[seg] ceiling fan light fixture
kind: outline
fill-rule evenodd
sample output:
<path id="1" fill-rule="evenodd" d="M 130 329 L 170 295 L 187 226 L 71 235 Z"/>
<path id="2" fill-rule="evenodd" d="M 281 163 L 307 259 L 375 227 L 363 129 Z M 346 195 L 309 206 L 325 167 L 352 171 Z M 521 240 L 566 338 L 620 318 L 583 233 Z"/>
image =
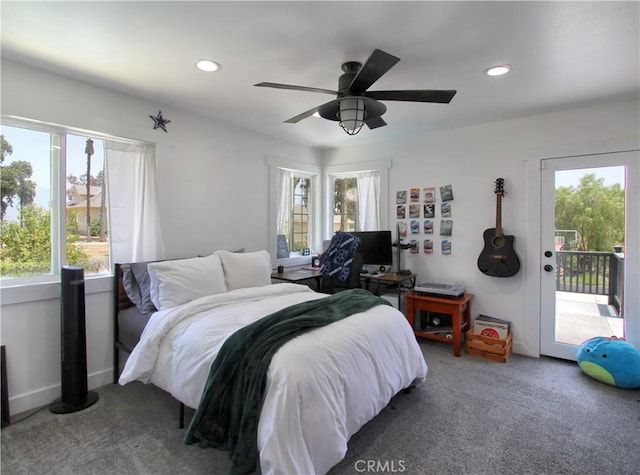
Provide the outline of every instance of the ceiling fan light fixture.
<path id="1" fill-rule="evenodd" d="M 214 61 L 207 59 L 200 59 L 195 62 L 196 68 L 204 72 L 213 72 L 217 71 L 221 69 L 220 65 Z"/>
<path id="2" fill-rule="evenodd" d="M 511 65 L 507 64 L 503 64 L 499 65 L 493 66 L 485 70 L 485 74 L 488 76 L 492 77 L 501 76 L 511 71 L 512 67 Z"/>
<path id="3" fill-rule="evenodd" d="M 364 118 L 366 114 L 365 107 L 365 99 L 350 97 L 339 100 L 339 109 L 338 116 L 340 125 L 347 134 L 352 135 L 357 135 L 364 125 Z"/>

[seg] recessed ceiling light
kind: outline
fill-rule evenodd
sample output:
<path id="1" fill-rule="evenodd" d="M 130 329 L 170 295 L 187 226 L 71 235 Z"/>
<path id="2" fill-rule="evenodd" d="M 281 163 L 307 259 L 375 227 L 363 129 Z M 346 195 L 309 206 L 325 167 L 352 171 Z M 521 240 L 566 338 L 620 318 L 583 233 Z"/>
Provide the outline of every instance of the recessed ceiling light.
<path id="1" fill-rule="evenodd" d="M 213 72 L 217 71 L 222 68 L 219 64 L 211 60 L 205 59 L 200 59 L 195 62 L 195 66 L 200 70 L 206 72 Z"/>
<path id="2" fill-rule="evenodd" d="M 511 65 L 505 64 L 501 64 L 503 65 L 499 65 L 491 67 L 486 70 L 485 69 L 485 74 L 492 77 L 499 76 L 506 74 L 512 69 Z"/>

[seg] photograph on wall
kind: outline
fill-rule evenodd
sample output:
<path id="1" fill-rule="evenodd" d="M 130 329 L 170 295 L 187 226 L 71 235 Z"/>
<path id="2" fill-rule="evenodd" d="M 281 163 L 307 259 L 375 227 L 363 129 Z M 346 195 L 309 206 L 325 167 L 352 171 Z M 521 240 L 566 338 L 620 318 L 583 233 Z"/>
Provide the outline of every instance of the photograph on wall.
<path id="1" fill-rule="evenodd" d="M 433 225 L 433 221 L 431 220 L 424 220 L 423 227 L 423 232 L 426 234 L 433 234 L 434 230 Z"/>
<path id="2" fill-rule="evenodd" d="M 442 202 L 441 205 L 440 209 L 441 213 L 441 217 L 451 217 L 452 215 L 451 203 L 449 202 Z"/>
<path id="3" fill-rule="evenodd" d="M 410 223 L 410 230 L 411 234 L 419 234 L 420 232 L 420 224 L 418 220 L 412 220 Z"/>
<path id="4" fill-rule="evenodd" d="M 413 202 L 419 202 L 420 192 L 420 188 L 411 188 L 410 191 L 410 201 Z"/>
<path id="5" fill-rule="evenodd" d="M 443 255 L 450 255 L 452 252 L 452 244 L 451 240 L 442 240 L 441 243 L 441 251 Z"/>
<path id="6" fill-rule="evenodd" d="M 406 238 L 407 234 L 407 223 L 405 222 L 398 222 L 398 229 L 400 236 L 400 238 Z"/>
<path id="7" fill-rule="evenodd" d="M 396 194 L 396 204 L 403 204 L 407 203 L 407 191 L 405 190 L 401 191 L 397 191 Z"/>
<path id="8" fill-rule="evenodd" d="M 430 203 L 428 204 L 424 204 L 424 218 L 434 218 L 435 216 L 435 205 L 434 203 Z"/>
<path id="9" fill-rule="evenodd" d="M 397 205 L 396 218 L 399 219 L 405 219 L 406 215 L 404 214 L 406 213 L 405 206 L 403 205 Z"/>
<path id="10" fill-rule="evenodd" d="M 452 185 L 446 185 L 440 187 L 441 201 L 452 201 L 454 198 L 452 189 Z"/>
<path id="11" fill-rule="evenodd" d="M 433 241 L 431 240 L 424 240 L 423 243 L 423 252 L 426 254 L 433 254 Z"/>
<path id="12" fill-rule="evenodd" d="M 409 242 L 410 246 L 410 253 L 417 254 L 419 253 L 419 241 L 414 239 Z"/>
<path id="13" fill-rule="evenodd" d="M 409 206 L 409 218 L 419 218 L 420 216 L 420 205 L 418 204 L 412 204 L 410 205 Z"/>
<path id="14" fill-rule="evenodd" d="M 453 221 L 451 220 L 447 220 L 443 219 L 442 221 L 441 219 L 440 230 L 440 235 L 443 236 L 451 236 L 452 234 L 452 229 Z"/>
<path id="15" fill-rule="evenodd" d="M 436 192 L 435 187 L 427 187 L 423 188 L 423 202 L 426 203 L 434 203 L 436 200 Z"/>

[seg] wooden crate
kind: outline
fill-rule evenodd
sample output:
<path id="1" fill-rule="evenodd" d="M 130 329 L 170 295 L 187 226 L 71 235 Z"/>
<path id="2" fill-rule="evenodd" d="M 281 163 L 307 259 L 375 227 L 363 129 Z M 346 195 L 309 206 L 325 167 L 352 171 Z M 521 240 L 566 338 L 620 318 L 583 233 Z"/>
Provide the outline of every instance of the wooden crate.
<path id="1" fill-rule="evenodd" d="M 512 332 L 509 333 L 505 339 L 492 338 L 474 334 L 472 327 L 466 334 L 465 348 L 467 354 L 484 358 L 500 362 L 507 362 L 512 352 Z"/>

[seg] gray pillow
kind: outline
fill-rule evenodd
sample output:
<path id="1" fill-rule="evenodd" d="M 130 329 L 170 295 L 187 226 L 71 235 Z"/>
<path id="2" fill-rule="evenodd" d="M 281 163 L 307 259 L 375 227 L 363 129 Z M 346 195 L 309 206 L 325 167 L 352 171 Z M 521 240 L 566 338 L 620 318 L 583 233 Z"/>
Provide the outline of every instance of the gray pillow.
<path id="1" fill-rule="evenodd" d="M 121 264 L 120 267 L 122 274 L 122 278 L 123 286 L 127 295 L 129 299 L 134 305 L 140 309 L 142 304 L 140 289 L 131 269 L 131 264 Z"/>
<path id="2" fill-rule="evenodd" d="M 155 312 L 157 310 L 151 299 L 150 292 L 150 279 L 147 267 L 148 262 L 143 262 L 141 263 L 134 263 L 130 264 L 132 272 L 139 288 L 140 294 L 140 305 L 136 305 L 141 313 Z"/>

